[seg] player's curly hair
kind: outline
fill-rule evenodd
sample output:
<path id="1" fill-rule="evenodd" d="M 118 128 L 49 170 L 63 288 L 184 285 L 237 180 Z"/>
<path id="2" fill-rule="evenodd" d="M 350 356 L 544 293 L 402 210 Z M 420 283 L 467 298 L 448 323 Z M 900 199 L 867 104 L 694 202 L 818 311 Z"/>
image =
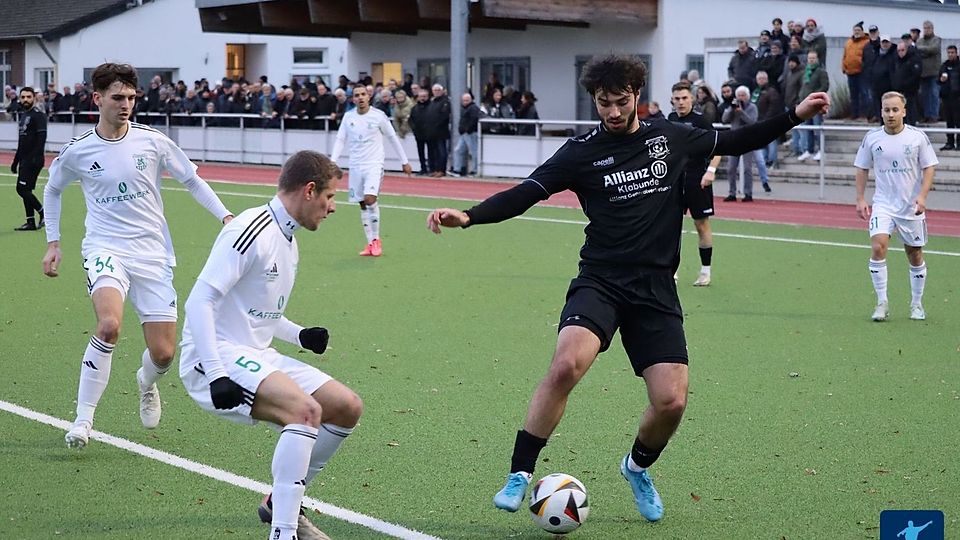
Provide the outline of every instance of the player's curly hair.
<path id="1" fill-rule="evenodd" d="M 91 77 L 92 86 L 94 91 L 101 93 L 105 92 L 113 83 L 118 81 L 125 87 L 138 89 L 138 76 L 135 68 L 129 64 L 105 63 L 98 66 L 94 71 Z"/>
<path id="2" fill-rule="evenodd" d="M 638 93 L 645 84 L 647 69 L 644 63 L 637 56 L 609 54 L 611 55 L 593 57 L 584 67 L 580 79 L 580 83 L 591 96 L 595 96 L 597 91 Z"/>
<path id="3" fill-rule="evenodd" d="M 301 150 L 292 155 L 284 164 L 281 171 L 278 183 L 279 190 L 288 193 L 295 192 L 310 182 L 314 182 L 316 186 L 314 192 L 324 191 L 329 185 L 343 177 L 343 171 L 327 156 L 317 152 L 308 150 Z"/>

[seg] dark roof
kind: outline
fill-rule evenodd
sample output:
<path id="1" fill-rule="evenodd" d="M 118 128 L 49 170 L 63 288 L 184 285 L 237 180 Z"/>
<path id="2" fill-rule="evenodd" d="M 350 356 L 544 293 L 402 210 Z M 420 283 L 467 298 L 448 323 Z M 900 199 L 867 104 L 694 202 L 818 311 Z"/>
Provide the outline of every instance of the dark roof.
<path id="1" fill-rule="evenodd" d="M 52 39 L 71 34 L 83 28 L 114 16 L 138 5 L 137 0 L 29 0 L 29 9 L 23 9 L 21 0 L 0 0 L 0 8 L 6 16 L 0 18 L 0 39 L 18 38 L 32 36 L 41 36 L 45 39 Z"/>

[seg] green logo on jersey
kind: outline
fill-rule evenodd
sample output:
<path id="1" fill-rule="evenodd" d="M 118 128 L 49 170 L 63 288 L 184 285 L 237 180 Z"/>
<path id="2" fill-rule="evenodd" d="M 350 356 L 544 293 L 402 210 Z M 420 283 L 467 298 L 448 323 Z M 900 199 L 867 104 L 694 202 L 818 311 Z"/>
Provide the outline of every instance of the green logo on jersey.
<path id="1" fill-rule="evenodd" d="M 127 184 L 126 186 L 125 182 L 120 182 L 118 186 L 118 189 L 121 194 L 126 193 L 127 189 Z"/>
<path id="2" fill-rule="evenodd" d="M 134 155 L 136 169 L 139 171 L 144 171 L 147 167 L 146 155 Z"/>
<path id="3" fill-rule="evenodd" d="M 278 309 L 282 309 L 285 302 L 285 300 L 284 296 L 281 295 L 279 298 L 278 303 Z"/>

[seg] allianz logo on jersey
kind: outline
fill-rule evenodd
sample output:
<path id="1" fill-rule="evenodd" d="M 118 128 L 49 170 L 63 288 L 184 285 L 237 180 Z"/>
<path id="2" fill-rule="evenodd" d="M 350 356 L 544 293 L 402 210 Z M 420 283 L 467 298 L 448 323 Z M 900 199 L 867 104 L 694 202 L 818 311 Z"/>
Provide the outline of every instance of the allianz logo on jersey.
<path id="1" fill-rule="evenodd" d="M 117 190 L 118 188 L 119 195 L 106 197 L 96 197 L 95 200 L 97 204 L 104 205 L 122 202 L 128 202 L 143 198 L 151 194 L 150 190 L 139 191 L 132 193 L 128 193 L 128 185 L 124 182 L 119 182 Z"/>
<path id="2" fill-rule="evenodd" d="M 632 191 L 639 190 L 651 187 L 659 186 L 659 180 L 663 179 L 668 173 L 668 166 L 664 161 L 658 160 L 651 164 L 650 167 L 629 171 L 619 171 L 604 175 L 604 187 L 616 186 L 620 192 Z"/>

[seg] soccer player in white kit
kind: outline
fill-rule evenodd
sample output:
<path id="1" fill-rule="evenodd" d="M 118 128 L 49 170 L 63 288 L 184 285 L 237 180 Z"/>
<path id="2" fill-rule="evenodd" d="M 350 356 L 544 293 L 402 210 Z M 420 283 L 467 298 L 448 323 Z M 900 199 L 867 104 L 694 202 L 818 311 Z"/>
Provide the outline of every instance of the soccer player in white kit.
<path id="1" fill-rule="evenodd" d="M 885 321 L 889 316 L 887 289 L 887 266 L 886 259 L 890 237 L 896 230 L 903 243 L 910 266 L 911 299 L 910 318 L 914 320 L 925 320 L 922 298 L 927 272 L 922 249 L 928 239 L 925 215 L 927 196 L 932 186 L 938 160 L 926 134 L 913 126 L 905 125 L 906 99 L 900 92 L 887 92 L 882 97 L 882 111 L 883 127 L 874 129 L 866 134 L 855 158 L 856 176 L 856 207 L 858 215 L 869 222 L 872 252 L 869 264 L 869 269 L 877 297 L 877 305 L 872 316 L 873 321 Z M 876 184 L 872 212 L 864 197 L 870 167 L 875 169 Z"/>
<path id="2" fill-rule="evenodd" d="M 340 156 L 346 140 L 350 145 L 349 202 L 359 202 L 361 218 L 368 245 L 358 254 L 362 256 L 382 256 L 382 244 L 380 238 L 380 211 L 377 201 L 383 176 L 385 155 L 383 141 L 384 137 L 388 138 L 402 162 L 403 172 L 409 176 L 413 173 L 405 152 L 389 118 L 381 110 L 370 107 L 370 98 L 365 86 L 358 84 L 354 86 L 353 99 L 357 108 L 345 113 L 339 128 L 331 157 L 335 163 Z"/>
<path id="3" fill-rule="evenodd" d="M 301 514 L 301 502 L 306 486 L 323 467 L 355 427 L 362 413 L 362 401 L 352 390 L 316 368 L 281 354 L 271 347 L 274 337 L 322 355 L 328 343 L 328 331 L 322 327 L 303 328 L 283 316 L 291 298 L 299 257 L 295 233 L 301 228 L 315 231 L 322 220 L 335 211 L 336 184 L 343 172 L 327 157 L 313 151 L 300 151 L 289 158 L 281 170 L 277 195 L 265 205 L 246 210 L 221 231 L 184 307 L 186 311 L 179 370 L 185 389 L 203 409 L 233 421 L 251 424 L 265 420 L 281 431 L 272 461 L 273 489 L 258 509 L 262 520 L 272 522 L 270 540 L 312 540 L 328 538 Z"/>
<path id="4" fill-rule="evenodd" d="M 98 323 L 83 355 L 77 401 L 76 420 L 64 439 L 69 447 L 82 448 L 87 444 L 96 407 L 109 381 L 113 353 L 122 323 L 124 299 L 128 296 L 139 317 L 146 344 L 137 378 L 140 391 L 140 418 L 146 429 L 158 426 L 162 409 L 156 382 L 169 369 L 176 345 L 177 297 L 173 284 L 174 253 L 160 195 L 161 174 L 166 170 L 189 190 L 192 196 L 221 222 L 228 223 L 232 216 L 213 191 L 196 173 L 196 167 L 168 137 L 152 128 L 128 121 L 135 104 L 137 73 L 131 65 L 108 63 L 98 66 L 92 74 L 93 98 L 101 113 L 97 126 L 67 143 L 50 167 L 50 177 L 44 191 L 48 249 L 42 261 L 45 275 L 56 278 L 61 261 L 60 232 L 61 194 L 74 180 L 81 183 L 87 209 L 82 252 L 87 278 L 87 285 Z"/>

